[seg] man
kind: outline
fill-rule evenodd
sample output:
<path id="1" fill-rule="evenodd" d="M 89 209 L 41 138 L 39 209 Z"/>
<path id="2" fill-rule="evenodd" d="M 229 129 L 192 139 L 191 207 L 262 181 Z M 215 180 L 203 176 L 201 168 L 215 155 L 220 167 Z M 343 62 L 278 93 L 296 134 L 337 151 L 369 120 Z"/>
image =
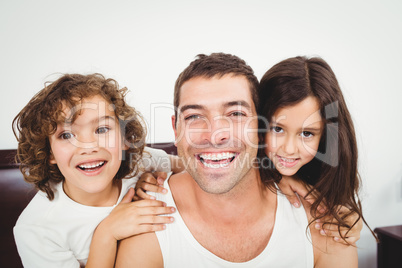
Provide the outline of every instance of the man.
<path id="1" fill-rule="evenodd" d="M 321 235 L 313 228 L 308 228 L 309 213 L 302 208 L 293 208 L 281 195 L 262 183 L 256 162 L 258 143 L 258 123 L 256 111 L 258 82 L 251 69 L 243 60 L 228 54 L 216 53 L 209 56 L 201 55 L 184 70 L 176 82 L 174 103 L 177 111 L 172 120 L 179 155 L 185 164 L 187 172 L 171 176 L 164 185 L 170 190 L 168 196 L 159 196 L 170 206 L 175 206 L 179 212 L 175 217 L 176 221 L 163 232 L 145 234 L 132 237 L 121 242 L 116 262 L 116 267 L 314 267 L 357 267 L 357 253 L 356 248 L 337 243 Z"/>

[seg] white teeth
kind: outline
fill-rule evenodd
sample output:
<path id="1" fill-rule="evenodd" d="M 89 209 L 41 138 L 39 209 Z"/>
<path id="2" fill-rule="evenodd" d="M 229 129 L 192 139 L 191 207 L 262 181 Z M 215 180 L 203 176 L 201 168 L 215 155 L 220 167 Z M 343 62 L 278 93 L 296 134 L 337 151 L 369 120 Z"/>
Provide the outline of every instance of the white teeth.
<path id="1" fill-rule="evenodd" d="M 207 160 L 219 161 L 235 157 L 236 155 L 235 153 L 231 152 L 223 152 L 225 153 L 220 153 L 214 154 L 210 153 L 204 154 L 199 154 L 200 158 Z"/>
<path id="2" fill-rule="evenodd" d="M 85 164 L 79 165 L 80 168 L 85 169 L 95 168 L 100 166 L 104 164 L 105 162 L 106 161 L 102 161 L 97 163 L 96 163 L 89 165 L 90 164 Z"/>
<path id="3" fill-rule="evenodd" d="M 202 163 L 205 164 L 203 165 L 209 168 L 220 168 L 228 166 L 230 163 L 231 162 L 229 162 L 222 164 L 223 163 L 217 164 L 213 164 L 205 163 L 206 162 Z"/>
<path id="4" fill-rule="evenodd" d="M 200 154 L 199 156 L 202 161 L 203 165 L 208 168 L 218 168 L 227 167 L 232 162 L 228 160 L 230 160 L 236 156 L 236 153 L 230 152 L 225 152 L 221 153 L 210 153 Z M 205 162 L 205 160 L 214 161 L 224 161 L 226 162 L 215 163 Z"/>
<path id="5" fill-rule="evenodd" d="M 296 159 L 290 158 L 288 158 L 280 157 L 281 160 L 285 162 L 291 163 L 296 161 Z"/>

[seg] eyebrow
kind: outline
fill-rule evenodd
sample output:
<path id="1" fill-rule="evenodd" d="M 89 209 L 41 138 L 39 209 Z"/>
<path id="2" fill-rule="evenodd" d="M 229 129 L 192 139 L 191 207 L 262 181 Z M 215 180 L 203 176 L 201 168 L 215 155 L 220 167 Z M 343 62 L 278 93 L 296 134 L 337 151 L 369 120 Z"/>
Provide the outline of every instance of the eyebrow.
<path id="1" fill-rule="evenodd" d="M 110 119 L 114 121 L 115 121 L 115 117 L 113 116 L 103 116 L 99 118 L 95 118 L 88 123 L 89 124 L 95 124 L 101 121 L 107 120 Z M 74 124 L 74 122 L 69 121 L 71 120 L 66 120 L 63 124 L 63 125 L 68 126 L 70 126 Z"/>
<path id="2" fill-rule="evenodd" d="M 223 107 L 226 108 L 234 106 L 242 106 L 248 109 L 252 109 L 251 108 L 250 104 L 243 100 L 239 100 L 235 101 L 231 101 L 223 104 Z M 206 110 L 206 107 L 202 105 L 195 104 L 191 104 L 189 105 L 185 105 L 180 108 L 180 113 L 182 113 L 187 110 L 191 109 L 202 110 Z"/>
<path id="3" fill-rule="evenodd" d="M 107 120 L 109 119 L 115 121 L 115 117 L 113 116 L 101 116 L 103 117 L 93 119 L 90 123 L 92 124 L 97 123 L 101 121 Z"/>
<path id="4" fill-rule="evenodd" d="M 193 104 L 189 105 L 185 105 L 180 108 L 180 113 L 184 113 L 183 112 L 190 109 L 205 110 L 205 107 L 201 105 Z"/>
<path id="5" fill-rule="evenodd" d="M 240 100 L 236 101 L 232 101 L 224 104 L 225 109 L 226 108 L 234 106 L 242 106 L 248 109 L 251 109 L 251 107 L 249 103 L 243 100 Z"/>
<path id="6" fill-rule="evenodd" d="M 318 132 L 322 131 L 321 130 L 321 128 L 307 127 L 302 129 L 304 130 L 303 131 Z"/>
<path id="7" fill-rule="evenodd" d="M 315 128 L 316 127 L 306 127 L 302 129 L 303 131 L 318 132 L 319 132 L 323 130 L 319 127 Z M 284 125 L 278 122 L 274 121 L 270 122 L 270 126 L 271 125 L 277 126 L 283 128 L 284 126 Z"/>

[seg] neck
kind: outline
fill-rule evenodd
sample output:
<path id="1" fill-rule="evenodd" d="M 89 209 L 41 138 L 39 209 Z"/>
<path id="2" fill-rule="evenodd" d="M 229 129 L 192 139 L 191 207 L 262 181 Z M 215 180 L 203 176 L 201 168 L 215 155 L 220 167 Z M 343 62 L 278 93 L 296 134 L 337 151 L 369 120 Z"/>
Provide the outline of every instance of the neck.
<path id="1" fill-rule="evenodd" d="M 86 206 L 103 207 L 112 206 L 116 204 L 120 195 L 122 181 L 120 180 L 117 181 L 113 180 L 109 186 L 99 192 L 91 193 L 84 191 L 83 190 L 70 185 L 64 181 L 63 185 L 63 189 L 65 193 L 68 197 L 76 202 Z"/>
<path id="2" fill-rule="evenodd" d="M 273 202 L 273 205 L 276 205 L 275 200 L 272 199 L 273 193 L 262 183 L 258 169 L 251 169 L 249 173 L 230 191 L 224 194 L 213 194 L 207 193 L 202 190 L 195 184 L 194 191 L 197 208 L 205 219 L 213 219 L 223 223 L 244 222 L 246 223 L 257 219 L 266 211 L 269 204 Z"/>

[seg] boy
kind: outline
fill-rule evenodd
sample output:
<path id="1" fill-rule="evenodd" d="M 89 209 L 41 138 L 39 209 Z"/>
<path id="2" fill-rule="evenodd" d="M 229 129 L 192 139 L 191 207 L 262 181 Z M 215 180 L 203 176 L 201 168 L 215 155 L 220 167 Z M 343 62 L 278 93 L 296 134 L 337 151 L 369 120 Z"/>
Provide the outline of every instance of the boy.
<path id="1" fill-rule="evenodd" d="M 81 267 L 86 265 L 93 233 L 95 229 L 102 220 L 106 219 L 100 226 L 116 239 L 116 243 L 104 249 L 98 243 L 91 251 L 92 260 L 96 261 L 97 254 L 115 254 L 118 239 L 145 232 L 164 230 L 164 224 L 172 222 L 174 218 L 160 215 L 174 212 L 173 208 L 165 206 L 163 202 L 152 200 L 131 202 L 134 195 L 133 187 L 136 183 L 144 147 L 145 130 L 140 122 L 140 115 L 124 101 L 127 88 L 120 89 L 118 83 L 99 74 L 86 75 L 74 74 L 67 74 L 47 86 L 34 96 L 13 121 L 14 133 L 19 143 L 17 157 L 22 172 L 26 181 L 34 184 L 39 191 L 20 216 L 14 229 L 15 239 L 20 256 L 25 267 Z M 168 155 L 160 150 L 147 148 L 148 153 L 143 156 L 151 158 L 151 166 L 145 168 L 150 171 L 156 170 L 170 172 L 170 161 Z M 88 262 L 88 266 L 96 266 L 96 262 Z M 160 166 L 168 166 L 164 170 Z"/>

